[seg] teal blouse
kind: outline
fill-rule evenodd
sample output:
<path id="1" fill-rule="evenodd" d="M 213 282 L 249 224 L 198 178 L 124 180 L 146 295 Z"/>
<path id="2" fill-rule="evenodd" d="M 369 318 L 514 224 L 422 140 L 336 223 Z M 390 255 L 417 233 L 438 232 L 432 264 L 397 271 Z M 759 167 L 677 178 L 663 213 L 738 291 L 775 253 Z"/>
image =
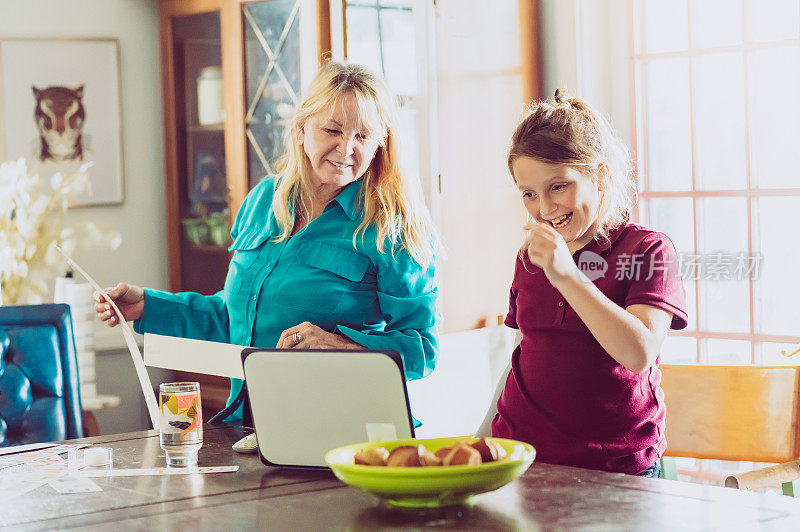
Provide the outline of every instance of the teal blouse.
<path id="1" fill-rule="evenodd" d="M 137 331 L 274 349 L 282 330 L 307 321 L 329 332 L 338 332 L 369 349 L 398 351 L 403 358 L 407 380 L 419 379 L 433 371 L 438 355 L 435 270 L 433 264 L 423 268 L 404 250 L 391 254 L 389 243 L 381 253 L 376 247 L 376 229 L 370 228 L 353 244 L 353 236 L 363 217 L 360 209 L 361 179 L 351 183 L 325 208 L 324 212 L 288 240 L 273 242 L 280 231 L 271 207 L 274 190 L 274 178 L 266 178 L 250 191 L 237 215 L 231 233 L 233 254 L 223 291 L 209 296 L 189 292 L 173 293 L 145 288 L 144 316 L 134 324 Z M 242 387 L 242 380 L 232 378 L 229 405 Z M 228 420 L 242 417 L 241 409 Z"/>

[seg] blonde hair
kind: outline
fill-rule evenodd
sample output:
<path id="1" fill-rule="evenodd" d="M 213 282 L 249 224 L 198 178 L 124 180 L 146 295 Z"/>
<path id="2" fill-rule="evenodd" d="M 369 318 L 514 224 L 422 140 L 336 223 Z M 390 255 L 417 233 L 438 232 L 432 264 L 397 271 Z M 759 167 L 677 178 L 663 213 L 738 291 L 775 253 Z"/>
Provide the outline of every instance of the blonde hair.
<path id="1" fill-rule="evenodd" d="M 364 218 L 352 236 L 355 248 L 358 235 L 362 238 L 369 227 L 374 225 L 377 231 L 376 247 L 382 253 L 388 240 L 392 256 L 401 249 L 405 249 L 416 262 L 425 267 L 431 262 L 438 242 L 419 188 L 405 178 L 400 168 L 399 153 L 393 97 L 383 81 L 368 69 L 360 65 L 332 61 L 322 66 L 297 109 L 286 134 L 285 151 L 276 164 L 277 173 L 272 207 L 281 231 L 274 241 L 279 242 L 290 237 L 295 222 L 290 207 L 303 208 L 308 215 L 312 195 L 310 162 L 298 140 L 301 132 L 309 119 L 314 115 L 331 112 L 345 95 L 352 94 L 355 98 L 359 121 L 381 139 L 372 161 L 364 175 L 358 204 Z"/>
<path id="2" fill-rule="evenodd" d="M 508 167 L 513 179 L 513 162 L 520 157 L 528 157 L 549 164 L 571 165 L 595 182 L 602 193 L 597 215 L 597 228 L 594 238 L 601 241 L 607 240 L 609 231 L 627 222 L 638 197 L 638 189 L 631 163 L 629 150 L 614 132 L 608 121 L 579 98 L 564 99 L 564 89 L 557 89 L 552 100 L 535 101 L 528 105 L 527 115 L 518 126 L 512 137 L 512 143 L 508 156 Z M 607 172 L 600 171 L 599 165 L 607 166 Z"/>

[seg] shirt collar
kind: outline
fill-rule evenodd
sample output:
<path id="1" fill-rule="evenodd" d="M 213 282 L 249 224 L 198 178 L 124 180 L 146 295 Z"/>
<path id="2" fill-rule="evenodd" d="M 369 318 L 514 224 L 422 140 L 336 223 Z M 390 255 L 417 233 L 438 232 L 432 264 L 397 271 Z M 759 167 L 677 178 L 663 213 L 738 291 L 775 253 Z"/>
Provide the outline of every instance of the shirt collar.
<path id="1" fill-rule="evenodd" d="M 359 194 L 362 184 L 362 178 L 359 178 L 345 187 L 334 199 L 341 207 L 347 216 L 352 220 L 357 220 L 360 215 L 360 209 L 358 204 Z"/>
<path id="2" fill-rule="evenodd" d="M 591 251 L 599 254 L 605 251 L 611 247 L 621 235 L 623 228 L 628 224 L 623 222 L 623 224 L 609 231 L 607 240 L 599 241 L 593 238 L 589 243 L 575 253 L 585 251 Z"/>

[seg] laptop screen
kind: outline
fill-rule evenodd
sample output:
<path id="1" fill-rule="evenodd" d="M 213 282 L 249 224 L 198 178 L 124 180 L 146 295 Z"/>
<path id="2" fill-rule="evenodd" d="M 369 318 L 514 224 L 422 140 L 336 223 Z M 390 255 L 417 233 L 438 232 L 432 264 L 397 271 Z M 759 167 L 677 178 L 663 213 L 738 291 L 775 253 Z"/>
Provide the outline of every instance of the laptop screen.
<path id="1" fill-rule="evenodd" d="M 262 461 L 269 465 L 325 467 L 324 456 L 327 451 L 340 446 L 368 441 L 367 424 L 393 424 L 398 439 L 412 438 L 414 434 L 401 356 L 391 351 L 285 350 L 265 349 L 246 349 L 241 353 L 252 415 Z"/>

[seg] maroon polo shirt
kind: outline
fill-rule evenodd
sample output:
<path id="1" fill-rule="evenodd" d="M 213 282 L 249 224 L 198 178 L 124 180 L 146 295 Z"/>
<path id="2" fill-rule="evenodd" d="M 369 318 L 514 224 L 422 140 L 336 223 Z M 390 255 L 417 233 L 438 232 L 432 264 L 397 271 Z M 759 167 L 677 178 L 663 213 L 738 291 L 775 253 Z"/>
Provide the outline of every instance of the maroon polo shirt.
<path id="1" fill-rule="evenodd" d="M 604 350 L 565 299 L 550 283 L 541 269 L 531 264 L 526 255 L 523 263 L 518 257 L 510 295 L 510 305 L 505 324 L 522 332 L 522 343 L 512 354 L 512 367 L 497 406 L 498 412 L 492 423 L 492 435 L 529 442 L 537 449 L 537 461 L 632 474 L 645 470 L 656 462 L 666 448 L 664 433 L 665 410 L 658 356 L 655 365 L 640 374 L 634 374 L 617 362 Z M 646 304 L 672 313 L 671 329 L 683 329 L 687 324 L 684 289 L 679 277 L 676 252 L 672 241 L 665 235 L 634 224 L 627 224 L 612 231 L 606 244 L 591 242 L 572 256 L 578 265 L 604 294 L 623 309 L 634 304 Z M 603 274 L 603 260 L 608 267 Z"/>

